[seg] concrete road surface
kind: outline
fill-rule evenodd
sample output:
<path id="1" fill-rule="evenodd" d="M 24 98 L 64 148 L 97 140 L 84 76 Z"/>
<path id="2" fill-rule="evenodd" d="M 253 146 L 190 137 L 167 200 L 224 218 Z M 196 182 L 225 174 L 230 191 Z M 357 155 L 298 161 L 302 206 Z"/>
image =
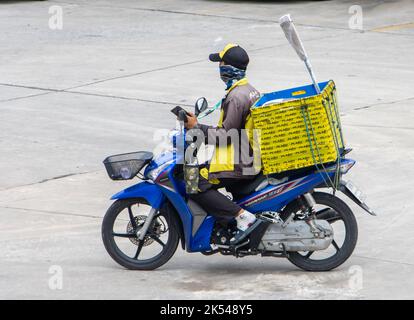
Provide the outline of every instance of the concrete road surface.
<path id="1" fill-rule="evenodd" d="M 27 299 L 119 299 L 243 299 L 329 299 L 414 298 L 414 107 L 414 4 L 411 0 L 389 1 L 295 1 L 289 2 L 190 0 L 118 0 L 16 1 L 0 2 L 0 298 Z M 327 273 L 305 273 L 283 259 L 252 257 L 237 259 L 231 257 L 188 254 L 179 249 L 169 263 L 154 272 L 135 272 L 125 270 L 112 261 L 103 247 L 100 235 L 100 225 L 111 195 L 132 183 L 114 182 L 107 177 L 101 161 L 108 155 L 139 150 L 152 150 L 156 144 L 153 138 L 155 129 L 167 129 L 176 125 L 169 109 L 175 105 L 192 106 L 197 97 L 206 96 L 211 104 L 221 98 L 224 89 L 216 66 L 207 60 L 208 54 L 221 48 L 228 42 L 240 43 L 251 55 L 248 78 L 262 93 L 310 83 L 308 75 L 276 23 L 279 16 L 292 13 L 319 80 L 334 79 L 337 84 L 345 138 L 357 163 L 348 176 L 368 195 L 368 202 L 379 214 L 373 218 L 348 201 L 356 213 L 360 232 L 358 244 L 352 257 L 338 269 Z M 216 114 L 207 122 L 214 123 L 218 119 Z"/>

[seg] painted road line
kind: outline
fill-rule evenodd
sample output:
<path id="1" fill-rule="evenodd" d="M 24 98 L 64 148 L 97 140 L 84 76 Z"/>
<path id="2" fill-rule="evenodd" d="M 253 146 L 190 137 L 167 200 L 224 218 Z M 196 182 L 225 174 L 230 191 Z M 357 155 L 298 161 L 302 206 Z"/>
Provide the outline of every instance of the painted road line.
<path id="1" fill-rule="evenodd" d="M 408 22 L 410 23 L 405 23 L 396 25 L 392 25 L 376 28 L 371 30 L 371 31 L 378 32 L 384 32 L 400 30 L 406 29 L 410 29 L 414 28 L 414 22 Z"/>

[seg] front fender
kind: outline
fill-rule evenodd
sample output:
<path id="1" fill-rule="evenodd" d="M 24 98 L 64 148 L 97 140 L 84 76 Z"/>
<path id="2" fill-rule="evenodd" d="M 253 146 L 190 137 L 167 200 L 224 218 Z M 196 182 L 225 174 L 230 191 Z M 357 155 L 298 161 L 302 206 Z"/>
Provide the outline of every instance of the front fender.
<path id="1" fill-rule="evenodd" d="M 111 200 L 123 199 L 136 198 L 141 198 L 146 200 L 146 202 L 154 208 L 159 209 L 161 208 L 165 200 L 165 197 L 159 187 L 155 184 L 148 182 L 144 181 L 144 182 L 139 183 L 123 190 L 115 194 L 111 198 Z"/>

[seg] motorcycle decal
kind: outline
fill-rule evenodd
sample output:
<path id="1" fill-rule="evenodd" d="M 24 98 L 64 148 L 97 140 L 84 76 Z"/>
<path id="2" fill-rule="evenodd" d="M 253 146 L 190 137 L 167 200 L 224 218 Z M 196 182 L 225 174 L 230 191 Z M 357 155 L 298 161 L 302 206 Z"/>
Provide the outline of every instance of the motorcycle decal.
<path id="1" fill-rule="evenodd" d="M 164 171 L 160 173 L 154 182 L 159 185 L 169 190 L 170 191 L 175 192 L 173 184 L 169 177 L 169 170 L 164 170 Z"/>
<path id="2" fill-rule="evenodd" d="M 303 184 L 298 184 L 303 181 L 306 177 L 302 178 L 300 178 L 293 181 L 289 182 L 286 183 L 269 190 L 263 193 L 259 194 L 252 198 L 248 199 L 241 203 L 239 204 L 241 205 L 248 206 L 272 199 L 278 196 L 291 190 L 295 187 L 302 185 Z"/>

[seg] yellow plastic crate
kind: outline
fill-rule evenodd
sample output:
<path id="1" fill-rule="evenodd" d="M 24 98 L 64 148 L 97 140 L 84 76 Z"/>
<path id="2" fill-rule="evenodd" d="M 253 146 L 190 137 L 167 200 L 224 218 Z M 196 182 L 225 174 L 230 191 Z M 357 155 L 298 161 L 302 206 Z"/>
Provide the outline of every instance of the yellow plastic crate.
<path id="1" fill-rule="evenodd" d="M 255 129 L 259 129 L 259 145 L 264 174 L 278 173 L 335 161 L 344 147 L 337 103 L 335 85 L 333 81 L 320 83 L 321 93 L 317 95 L 313 86 L 305 86 L 263 95 L 252 108 L 251 112 Z M 281 102 L 277 102 L 281 99 L 285 100 Z"/>

